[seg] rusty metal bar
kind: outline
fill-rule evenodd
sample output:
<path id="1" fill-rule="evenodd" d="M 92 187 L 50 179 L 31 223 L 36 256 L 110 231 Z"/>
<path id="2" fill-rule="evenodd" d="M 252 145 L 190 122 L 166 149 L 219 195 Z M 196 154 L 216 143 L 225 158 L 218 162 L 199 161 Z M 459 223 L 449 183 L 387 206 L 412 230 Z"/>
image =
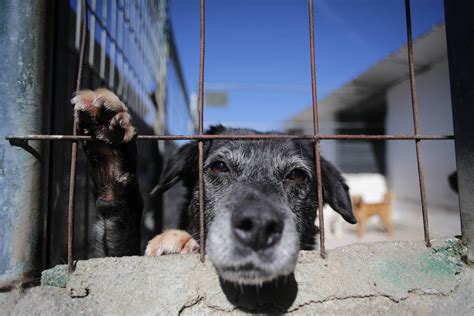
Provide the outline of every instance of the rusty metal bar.
<path id="1" fill-rule="evenodd" d="M 323 208 L 322 181 L 320 154 L 320 142 L 318 110 L 318 105 L 316 85 L 315 53 L 314 42 L 314 19 L 313 0 L 309 0 L 308 4 L 309 14 L 310 45 L 311 71 L 312 100 L 313 120 L 313 124 L 315 144 L 314 148 L 315 154 L 317 189 L 319 215 L 320 241 L 320 254 L 322 258 L 326 258 L 325 239 L 324 219 Z"/>
<path id="2" fill-rule="evenodd" d="M 67 232 L 68 240 L 67 250 L 68 272 L 70 273 L 74 272 L 73 257 L 74 229 L 74 216 L 75 198 L 75 194 L 77 159 L 77 140 L 73 140 L 71 151 L 71 163 L 70 174 L 69 189 L 68 212 L 68 234 Z M 79 59 L 76 86 L 76 91 L 80 90 L 81 83 L 83 66 L 85 47 L 85 40 L 87 20 L 87 12 L 85 2 L 85 0 L 82 0 L 82 5 L 84 14 L 82 24 L 82 29 Z M 77 136 L 77 128 L 75 119 L 73 117 L 73 136 Z"/>
<path id="3" fill-rule="evenodd" d="M 454 140 L 454 135 L 420 135 L 419 122 L 417 106 L 415 77 L 413 55 L 410 1 L 405 0 L 407 31 L 410 87 L 415 135 L 321 135 L 319 130 L 318 105 L 316 85 L 315 53 L 314 42 L 314 21 L 313 0 L 309 0 L 310 47 L 313 119 L 314 135 L 263 134 L 245 135 L 203 135 L 204 66 L 205 32 L 205 0 L 200 0 L 201 29 L 200 38 L 200 64 L 199 87 L 199 135 L 141 135 L 136 138 L 140 140 L 199 140 L 199 191 L 200 213 L 200 243 L 201 261 L 205 259 L 204 193 L 203 148 L 203 140 L 219 139 L 238 140 L 279 139 L 306 139 L 315 141 L 315 157 L 318 186 L 318 199 L 321 251 L 321 257 L 325 257 L 324 218 L 322 207 L 322 181 L 320 155 L 320 140 L 368 140 L 373 141 L 382 140 L 415 140 L 423 220 L 425 243 L 430 248 L 430 243 L 426 196 L 424 181 L 423 163 L 420 144 L 420 140 Z M 71 165 L 68 212 L 68 264 L 69 272 L 73 272 L 73 233 L 77 147 L 77 141 L 82 140 L 91 140 L 89 136 L 77 135 L 76 127 L 74 122 L 72 135 L 40 135 L 10 136 L 5 138 L 9 140 L 33 140 L 72 141 L 71 156 Z M 82 23 L 82 29 L 80 51 L 76 90 L 80 89 L 84 55 L 87 15 L 85 1 L 82 1 L 84 16 Z"/>
<path id="4" fill-rule="evenodd" d="M 202 135 L 203 133 L 203 110 L 204 88 L 204 75 L 205 41 L 205 0 L 201 0 L 200 3 L 200 57 L 199 80 L 199 121 L 199 134 Z"/>
<path id="5" fill-rule="evenodd" d="M 298 135 L 292 134 L 250 134 L 240 135 L 236 134 L 222 135 L 211 135 L 203 134 L 201 135 L 138 135 L 136 140 L 146 140 L 150 141 L 155 140 L 214 140 L 218 139 L 227 140 L 248 140 L 271 139 L 283 139 L 332 140 L 365 140 L 374 141 L 397 140 L 453 140 L 455 136 L 451 135 L 359 135 L 354 135 L 340 134 L 342 135 L 328 134 L 312 135 L 302 134 Z M 6 136 L 6 140 L 37 140 L 60 141 L 89 140 L 93 139 L 89 136 L 79 135 L 24 135 L 22 136 Z"/>
<path id="6" fill-rule="evenodd" d="M 406 17 L 407 37 L 408 58 L 411 99 L 413 115 L 413 120 L 415 135 L 419 135 L 420 131 L 417 105 L 416 88 L 413 54 L 412 34 L 411 17 L 410 0 L 405 0 Z M 424 237 L 425 243 L 427 247 L 431 247 L 428 218 L 427 203 L 424 179 L 424 172 L 421 148 L 420 139 L 416 139 L 415 143 L 419 181 L 423 221 Z"/>
<path id="7" fill-rule="evenodd" d="M 309 3 L 309 20 L 310 42 L 310 54 L 311 76 L 311 80 L 312 102 L 313 126 L 313 133 L 315 136 L 319 136 L 319 129 L 318 106 L 317 93 L 316 78 L 315 59 L 314 36 L 314 17 L 313 0 L 309 0 L 308 5 Z"/>
<path id="8" fill-rule="evenodd" d="M 199 163 L 198 167 L 199 173 L 199 209 L 200 213 L 199 222 L 200 228 L 199 232 L 200 240 L 200 258 L 201 262 L 205 262 L 205 238 L 204 207 L 204 202 L 205 204 L 204 195 L 204 173 L 203 142 L 199 140 L 198 147 Z"/>
<path id="9" fill-rule="evenodd" d="M 203 136 L 203 109 L 204 87 L 204 68 L 205 46 L 205 0 L 200 0 L 200 57 L 199 80 L 199 110 L 199 135 Z M 204 179 L 204 162 L 203 143 L 201 139 L 198 144 L 199 154 L 199 177 L 198 181 L 199 187 L 199 203 L 200 229 L 199 233 L 200 237 L 200 258 L 201 262 L 205 262 L 205 236 L 204 213 L 204 196 L 205 192 Z"/>
<path id="10" fill-rule="evenodd" d="M 68 210 L 67 233 L 67 250 L 68 272 L 71 273 L 74 271 L 73 258 L 74 227 L 74 217 L 75 195 L 76 174 L 77 160 L 77 141 L 72 142 L 71 155 L 71 159 L 70 178 L 69 183 L 68 206 Z"/>

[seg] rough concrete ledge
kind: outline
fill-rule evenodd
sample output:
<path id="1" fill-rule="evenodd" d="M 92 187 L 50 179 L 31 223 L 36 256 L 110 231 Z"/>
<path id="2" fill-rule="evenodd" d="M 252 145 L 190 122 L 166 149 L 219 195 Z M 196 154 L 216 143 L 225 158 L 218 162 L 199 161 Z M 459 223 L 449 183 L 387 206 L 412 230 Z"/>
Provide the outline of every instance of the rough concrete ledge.
<path id="1" fill-rule="evenodd" d="M 156 258 L 134 257 L 95 259 L 78 262 L 76 271 L 69 277 L 64 272 L 64 267 L 60 266 L 43 273 L 42 285 L 22 292 L 0 293 L 0 303 L 3 312 L 14 314 L 156 314 L 210 314 L 226 312 L 287 313 L 312 314 L 316 313 L 371 314 L 394 313 L 437 313 L 474 314 L 474 270 L 463 263 L 464 249 L 456 239 L 434 241 L 432 249 L 427 249 L 422 242 L 386 242 L 358 244 L 331 250 L 326 260 L 320 259 L 318 252 L 301 252 L 295 273 L 278 283 L 256 288 L 238 287 L 220 282 L 211 264 L 201 264 L 197 255 L 175 255 Z"/>

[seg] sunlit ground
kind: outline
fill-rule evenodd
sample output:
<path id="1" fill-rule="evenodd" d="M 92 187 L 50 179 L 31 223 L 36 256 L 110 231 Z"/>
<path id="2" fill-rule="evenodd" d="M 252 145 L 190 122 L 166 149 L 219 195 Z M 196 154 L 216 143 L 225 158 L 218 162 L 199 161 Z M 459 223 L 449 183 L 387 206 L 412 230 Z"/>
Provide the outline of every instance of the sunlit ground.
<path id="1" fill-rule="evenodd" d="M 362 239 L 358 239 L 356 235 L 356 225 L 351 225 L 345 222 L 337 214 L 336 227 L 336 231 L 331 231 L 330 222 L 335 220 L 331 210 L 325 211 L 326 245 L 328 249 L 360 242 L 386 241 L 389 240 L 423 240 L 424 236 L 423 231 L 423 226 L 421 209 L 421 205 L 410 202 L 406 202 L 396 199 L 393 204 L 393 237 L 389 238 L 379 218 L 374 216 L 368 221 L 365 234 Z M 453 209 L 430 206 L 428 209 L 428 214 L 430 234 L 431 238 L 450 237 L 461 234 L 459 210 L 452 208 Z M 338 232 L 337 225 L 340 225 Z"/>

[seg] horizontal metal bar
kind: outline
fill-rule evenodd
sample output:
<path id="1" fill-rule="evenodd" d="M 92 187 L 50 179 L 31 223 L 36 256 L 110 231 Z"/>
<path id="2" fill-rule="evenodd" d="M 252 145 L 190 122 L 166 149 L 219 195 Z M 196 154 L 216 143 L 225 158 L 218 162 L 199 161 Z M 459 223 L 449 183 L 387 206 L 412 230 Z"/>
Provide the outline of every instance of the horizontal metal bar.
<path id="1" fill-rule="evenodd" d="M 337 135 L 329 134 L 311 135 L 277 134 L 249 134 L 239 135 L 235 134 L 223 135 L 208 135 L 205 134 L 201 135 L 141 135 L 137 136 L 137 140 L 216 140 L 220 139 L 225 140 L 248 140 L 271 139 L 294 139 L 347 140 L 454 140 L 454 135 L 365 135 L 361 134 L 355 135 Z M 49 140 L 56 141 L 60 140 L 64 141 L 85 140 L 91 140 L 91 136 L 86 136 L 80 135 L 76 136 L 72 135 L 23 135 L 21 136 L 8 136 L 4 138 L 7 140 Z"/>

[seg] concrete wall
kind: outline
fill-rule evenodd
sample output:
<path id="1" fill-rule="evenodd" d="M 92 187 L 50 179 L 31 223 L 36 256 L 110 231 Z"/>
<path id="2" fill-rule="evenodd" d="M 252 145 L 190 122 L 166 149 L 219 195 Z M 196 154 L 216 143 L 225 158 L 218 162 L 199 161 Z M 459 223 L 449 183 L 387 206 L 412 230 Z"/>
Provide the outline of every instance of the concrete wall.
<path id="1" fill-rule="evenodd" d="M 80 260 L 74 273 L 68 276 L 66 266 L 60 266 L 43 272 L 42 285 L 25 290 L 0 293 L 0 304 L 4 315 L 183 315 L 246 315 L 250 314 L 271 315 L 291 314 L 304 315 L 473 315 L 472 294 L 474 290 L 474 271 L 461 260 L 466 251 L 459 242 L 453 239 L 433 241 L 433 248 L 426 248 L 422 241 L 355 244 L 347 247 L 330 250 L 327 259 L 322 259 L 317 251 L 301 251 L 294 273 L 273 283 L 265 283 L 261 286 L 240 286 L 219 280 L 214 268 L 209 260 L 201 264 L 198 255 L 174 255 L 155 257 L 129 257 Z"/>
<path id="2" fill-rule="evenodd" d="M 421 134 L 441 134 L 446 135 L 453 134 L 450 88 L 447 58 L 443 59 L 428 70 L 416 76 L 416 82 Z M 422 143 L 425 172 L 425 181 L 429 205 L 453 208 L 458 209 L 458 199 L 456 194 L 449 188 L 447 177 L 456 169 L 454 147 L 454 141 L 426 141 Z M 387 169 L 389 188 L 395 192 L 398 198 L 413 201 L 420 201 L 415 149 L 415 142 L 397 141 L 390 141 L 387 146 Z M 409 78 L 389 89 L 387 93 L 387 107 L 386 130 L 388 134 L 414 134 L 409 84 Z"/>

